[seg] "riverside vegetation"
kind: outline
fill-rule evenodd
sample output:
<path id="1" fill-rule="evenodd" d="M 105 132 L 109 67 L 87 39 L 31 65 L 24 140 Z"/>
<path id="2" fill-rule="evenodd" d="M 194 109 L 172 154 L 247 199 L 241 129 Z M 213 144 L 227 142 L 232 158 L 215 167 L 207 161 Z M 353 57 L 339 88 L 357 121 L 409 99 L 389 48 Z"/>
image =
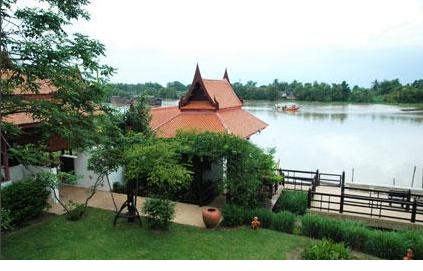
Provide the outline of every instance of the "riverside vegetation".
<path id="1" fill-rule="evenodd" d="M 272 83 L 265 85 L 258 85 L 253 81 L 249 81 L 244 84 L 240 82 L 236 82 L 232 84 L 237 95 L 241 98 L 247 100 L 270 100 L 275 101 L 285 97 L 295 97 L 296 100 L 307 101 L 334 102 L 375 103 L 423 103 L 423 79 L 417 80 L 411 83 L 403 84 L 397 79 L 392 80 L 374 81 L 369 88 L 361 87 L 356 85 L 352 87 L 345 81 L 340 83 L 310 82 L 303 83 L 298 81 L 286 82 L 279 82 L 276 78 Z M 180 82 L 176 81 L 163 86 L 157 83 L 131 84 L 110 84 L 107 99 L 114 95 L 125 97 L 132 97 L 142 95 L 150 95 L 156 97 L 172 99 L 178 99 L 190 87 Z"/>

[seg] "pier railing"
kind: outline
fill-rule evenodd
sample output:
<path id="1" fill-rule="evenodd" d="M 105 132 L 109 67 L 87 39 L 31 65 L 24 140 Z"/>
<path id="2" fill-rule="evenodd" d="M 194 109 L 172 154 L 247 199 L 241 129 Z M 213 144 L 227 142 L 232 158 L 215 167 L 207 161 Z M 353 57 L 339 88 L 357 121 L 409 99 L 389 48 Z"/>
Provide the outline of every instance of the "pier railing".
<path id="1" fill-rule="evenodd" d="M 410 191 L 390 190 L 382 190 L 359 188 L 346 187 L 342 185 L 340 194 L 318 192 L 314 191 L 310 188 L 308 191 L 308 208 L 323 211 L 343 213 L 363 216 L 368 217 L 386 218 L 398 220 L 409 221 L 413 223 L 418 222 L 423 223 L 423 206 L 422 195 L 414 194 Z M 352 191 L 356 192 L 354 195 Z"/>
<path id="2" fill-rule="evenodd" d="M 310 188 L 314 191 L 317 186 L 322 186 L 341 187 L 342 182 L 345 181 L 345 173 L 343 172 L 340 174 L 326 173 L 322 173 L 318 170 L 314 171 L 310 171 L 287 169 L 279 169 L 280 174 L 284 176 L 283 184 L 286 188 L 290 190 L 297 190 L 306 191 Z"/>

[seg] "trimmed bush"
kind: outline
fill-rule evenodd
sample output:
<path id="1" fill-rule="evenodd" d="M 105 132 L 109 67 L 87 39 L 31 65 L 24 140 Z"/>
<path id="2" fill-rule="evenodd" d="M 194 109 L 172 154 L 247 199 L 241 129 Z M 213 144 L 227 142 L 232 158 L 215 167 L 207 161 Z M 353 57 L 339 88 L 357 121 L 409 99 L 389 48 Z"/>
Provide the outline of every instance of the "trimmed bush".
<path id="1" fill-rule="evenodd" d="M 12 225 L 11 224 L 11 220 L 12 222 L 10 211 L 6 209 L 2 208 L 0 210 L 0 217 L 1 227 L 1 231 L 7 231 L 13 229 Z"/>
<path id="2" fill-rule="evenodd" d="M 341 237 L 341 230 L 339 229 L 339 225 L 338 221 L 325 218 L 321 216 L 308 214 L 302 217 L 301 222 L 301 233 L 306 236 L 318 239 L 322 239 L 324 238 L 329 239 L 333 241 L 340 241 Z"/>
<path id="3" fill-rule="evenodd" d="M 222 210 L 222 211 L 223 218 L 222 225 L 230 227 L 240 226 L 244 224 L 244 223 L 248 223 L 252 221 L 250 219 L 249 222 L 246 222 L 247 218 L 245 217 L 247 217 L 246 213 L 242 207 L 236 205 L 230 204 L 225 204 Z"/>
<path id="4" fill-rule="evenodd" d="M 143 207 L 143 212 L 147 217 L 147 222 L 151 229 L 168 230 L 170 223 L 173 218 L 175 214 L 175 203 L 171 201 L 166 199 L 151 198 L 145 200 Z"/>
<path id="5" fill-rule="evenodd" d="M 267 209 L 261 208 L 245 210 L 245 209 L 239 206 L 231 204 L 225 204 L 222 210 L 223 218 L 222 225 L 229 227 L 234 227 L 244 225 L 249 225 L 255 216 L 257 216 L 261 224 L 261 228 L 270 228 L 272 223 L 273 216 L 273 212 Z"/>
<path id="6" fill-rule="evenodd" d="M 366 241 L 368 238 L 369 233 L 371 230 L 369 229 L 364 225 L 360 223 L 352 221 L 343 221 L 342 224 L 341 228 L 342 232 L 342 241 L 346 243 L 349 247 L 354 248 L 352 249 L 362 250 Z"/>
<path id="7" fill-rule="evenodd" d="M 423 259 L 423 232 L 418 230 L 402 231 L 387 231 L 373 230 L 358 222 L 332 219 L 320 216 L 308 214 L 302 218 L 301 234 L 310 237 L 318 239 L 328 239 L 337 242 L 343 242 L 350 247 L 385 259 L 402 259 L 407 249 L 409 248 L 413 249 L 415 255 L 415 259 Z"/>
<path id="8" fill-rule="evenodd" d="M 261 227 L 264 228 L 270 228 L 272 224 L 273 214 L 274 213 L 270 210 L 262 208 L 256 208 L 258 209 L 253 209 L 251 213 L 253 218 L 254 217 L 257 216 L 261 224 Z M 251 220 L 250 220 L 248 224 L 250 224 Z"/>
<path id="9" fill-rule="evenodd" d="M 302 235 L 314 238 L 321 239 L 328 239 L 337 242 L 345 242 L 349 246 L 355 249 L 362 249 L 366 240 L 367 240 L 370 229 L 360 223 L 352 221 L 347 221 L 327 218 L 321 216 L 308 214 L 302 217 L 301 224 L 302 222 L 301 231 Z"/>
<path id="10" fill-rule="evenodd" d="M 67 206 L 67 207 L 69 211 L 66 214 L 66 218 L 71 221 L 76 221 L 80 219 L 83 215 L 85 211 L 85 205 L 83 204 L 75 203 L 71 201 L 70 200 Z"/>
<path id="11" fill-rule="evenodd" d="M 306 192 L 298 191 L 294 191 L 284 190 L 278 199 L 273 209 L 274 212 L 287 211 L 291 212 L 291 213 L 299 215 L 303 215 L 306 213 L 307 207 L 307 194 Z"/>
<path id="12" fill-rule="evenodd" d="M 406 240 L 407 242 L 408 247 L 412 249 L 414 253 L 415 259 L 419 260 L 423 260 L 423 230 L 411 230 L 409 231 L 405 231 L 400 233 L 403 240 Z"/>
<path id="13" fill-rule="evenodd" d="M 44 182 L 35 178 L 34 179 L 30 179 L 19 181 L 1 189 L 1 207 L 10 211 L 11 225 L 15 225 L 20 226 L 24 225 L 31 220 L 40 216 L 43 211 L 49 206 L 47 200 L 50 193 L 45 182 Z"/>
<path id="14" fill-rule="evenodd" d="M 371 230 L 365 243 L 363 252 L 370 254 L 386 259 L 402 259 L 405 253 L 408 248 L 408 244 L 407 240 L 404 240 L 399 232 L 387 232 L 376 230 Z"/>
<path id="15" fill-rule="evenodd" d="M 302 254 L 302 258 L 308 260 L 343 260 L 352 259 L 350 250 L 346 247 L 345 247 L 343 243 L 336 244 L 331 241 L 327 240 L 322 240 L 317 243 L 312 245 L 304 250 Z"/>
<path id="16" fill-rule="evenodd" d="M 295 222 L 296 218 L 292 213 L 283 211 L 285 212 L 280 212 L 273 215 L 272 226 L 272 228 L 278 231 L 290 233 L 292 233 L 295 226 Z"/>

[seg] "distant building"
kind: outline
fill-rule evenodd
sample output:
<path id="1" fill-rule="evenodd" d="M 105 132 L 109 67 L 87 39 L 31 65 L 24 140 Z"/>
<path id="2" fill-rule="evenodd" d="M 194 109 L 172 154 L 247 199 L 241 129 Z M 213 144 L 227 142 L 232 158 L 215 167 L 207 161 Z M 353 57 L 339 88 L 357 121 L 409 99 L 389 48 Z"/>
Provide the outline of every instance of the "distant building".
<path id="1" fill-rule="evenodd" d="M 151 128 L 156 132 L 157 136 L 167 138 L 174 137 L 178 130 L 188 131 L 193 130 L 199 132 L 211 131 L 212 132 L 222 132 L 236 135 L 243 138 L 247 138 L 267 127 L 267 124 L 242 108 L 243 103 L 237 96 L 230 83 L 226 70 L 223 79 L 219 80 L 203 79 L 197 66 L 193 81 L 188 91 L 180 100 L 178 106 L 174 106 L 154 108 L 150 110 L 152 118 L 150 124 Z"/>
<path id="2" fill-rule="evenodd" d="M 132 104 L 135 100 L 137 98 L 130 98 L 119 96 L 112 96 L 110 100 L 111 104 L 115 106 L 126 106 Z M 156 98 L 152 96 L 146 96 L 146 101 L 147 105 L 154 106 L 161 106 L 162 102 L 162 99 L 160 98 Z"/>

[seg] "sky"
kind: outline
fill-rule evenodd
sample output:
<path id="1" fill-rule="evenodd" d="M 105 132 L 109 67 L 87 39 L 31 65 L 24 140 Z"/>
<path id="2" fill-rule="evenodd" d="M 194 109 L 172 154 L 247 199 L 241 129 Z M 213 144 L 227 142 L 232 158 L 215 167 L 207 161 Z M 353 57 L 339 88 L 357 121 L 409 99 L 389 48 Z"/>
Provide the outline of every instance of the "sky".
<path id="1" fill-rule="evenodd" d="M 104 0 L 92 0 L 87 9 L 91 15 L 91 21 L 78 21 L 71 30 L 81 32 L 104 43 L 107 50 L 107 57 L 102 61 L 118 69 L 111 82 L 135 83 L 179 81 L 186 84 L 191 83 L 197 62 L 204 78 L 221 78 L 226 67 L 232 82 L 252 80 L 265 85 L 276 79 L 289 82 L 295 80 L 306 82 L 316 81 L 333 82 L 347 81 L 351 85 L 369 86 L 372 81 L 397 78 L 404 83 L 423 78 L 423 0 L 290 0 L 280 1 L 266 0 L 244 1 L 218 0 L 180 0 L 176 1 L 164 0 L 145 1 L 125 0 L 114 1 Z"/>

